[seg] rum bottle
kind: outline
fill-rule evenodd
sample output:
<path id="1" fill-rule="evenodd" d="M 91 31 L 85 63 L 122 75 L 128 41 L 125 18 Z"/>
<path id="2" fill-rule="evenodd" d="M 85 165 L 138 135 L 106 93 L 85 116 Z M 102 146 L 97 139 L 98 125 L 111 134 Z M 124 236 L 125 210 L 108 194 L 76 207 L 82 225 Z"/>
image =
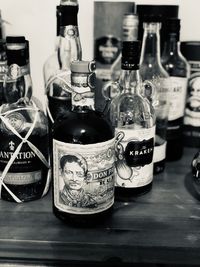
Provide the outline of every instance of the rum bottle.
<path id="1" fill-rule="evenodd" d="M 160 49 L 160 35 L 159 33 L 161 25 L 159 22 L 157 17 L 149 16 L 151 17 L 145 17 L 144 27 L 144 31 L 142 43 L 142 47 L 140 63 L 140 72 L 142 80 L 145 82 L 146 80 L 152 82 L 152 87 L 148 86 L 144 86 L 146 91 L 145 95 L 148 95 L 147 91 L 151 91 L 150 98 L 154 107 L 156 114 L 156 132 L 154 154 L 154 174 L 158 173 L 163 172 L 165 167 L 166 153 L 166 133 L 167 129 L 168 109 L 168 92 L 170 88 L 169 78 L 168 74 L 161 64 Z"/>
<path id="2" fill-rule="evenodd" d="M 4 87 L 4 95 L 6 103 L 0 107 L 0 169 L 1 181 L 0 194 L 2 199 L 19 203 L 40 198 L 48 192 L 50 178 L 49 174 L 48 153 L 48 122 L 43 112 L 36 105 L 31 98 L 32 94 L 32 86 L 29 67 L 27 64 L 27 58 L 26 43 L 22 41 L 21 44 L 18 37 L 7 37 L 6 43 L 6 50 L 8 69 L 6 76 Z"/>
<path id="3" fill-rule="evenodd" d="M 122 73 L 124 78 L 120 81 L 123 88 L 122 93 L 111 102 L 111 119 L 115 127 L 115 135 L 116 141 L 115 145 L 116 157 L 115 165 L 116 171 L 116 181 L 115 185 L 116 195 L 117 198 L 133 196 L 147 192 L 151 188 L 153 179 L 153 157 L 155 133 L 155 112 L 149 100 L 141 95 L 143 85 L 142 85 L 139 72 L 139 62 L 140 48 L 138 40 L 133 42 L 123 42 L 122 51 Z"/>
<path id="4" fill-rule="evenodd" d="M 53 210 L 55 215 L 59 218 L 67 222 L 80 223 L 98 223 L 99 220 L 109 213 L 114 202 L 114 132 L 112 127 L 102 115 L 94 110 L 94 88 L 95 76 L 94 72 L 95 68 L 94 62 L 82 61 L 73 61 L 71 64 L 72 110 L 56 120 L 53 129 Z"/>
<path id="5" fill-rule="evenodd" d="M 180 19 L 174 19 L 168 19 L 166 22 L 166 29 L 167 37 L 165 42 L 164 49 L 162 56 L 162 64 L 170 76 L 171 89 L 169 92 L 169 108 L 167 130 L 167 141 L 166 160 L 177 160 L 181 158 L 183 153 L 183 122 L 186 100 L 188 79 L 189 75 L 189 65 L 180 50 L 180 44 L 179 40 L 180 34 Z"/>

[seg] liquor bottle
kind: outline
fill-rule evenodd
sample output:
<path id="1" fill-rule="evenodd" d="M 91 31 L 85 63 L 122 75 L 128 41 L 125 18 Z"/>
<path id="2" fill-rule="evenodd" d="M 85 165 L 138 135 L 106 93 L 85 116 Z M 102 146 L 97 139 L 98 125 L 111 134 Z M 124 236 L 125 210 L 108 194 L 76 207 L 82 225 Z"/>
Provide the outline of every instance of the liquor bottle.
<path id="1" fill-rule="evenodd" d="M 3 92 L 3 86 L 5 78 L 5 77 L 7 70 L 7 63 L 6 54 L 5 45 L 5 41 L 1 40 L 0 41 L 0 105 L 1 105 L 5 102 Z"/>
<path id="2" fill-rule="evenodd" d="M 162 64 L 163 66 L 170 76 L 171 89 L 169 93 L 169 111 L 168 116 L 167 135 L 167 139 L 166 160 L 177 160 L 181 158 L 183 153 L 183 122 L 185 107 L 187 91 L 187 86 L 189 74 L 189 65 L 186 60 L 183 56 L 180 50 L 180 44 L 179 40 L 180 36 L 180 19 L 173 18 L 166 21 L 167 38 L 166 39 L 162 56 Z"/>
<path id="3" fill-rule="evenodd" d="M 106 121 L 102 115 L 94 110 L 94 83 L 95 77 L 94 70 L 95 68 L 94 61 L 72 61 L 71 68 L 72 104 L 72 110 L 55 121 L 53 130 L 53 210 L 55 215 L 59 218 L 67 222 L 80 223 L 96 223 L 110 213 L 114 200 L 114 141 L 114 131 L 110 124 Z"/>
<path id="4" fill-rule="evenodd" d="M 115 134 L 116 142 L 115 146 L 116 156 L 116 160 L 115 164 L 116 170 L 116 186 L 115 188 L 116 198 L 121 198 L 129 196 L 133 196 L 144 193 L 151 189 L 153 178 L 153 156 L 155 132 L 155 113 L 150 101 L 141 94 L 143 85 L 142 85 L 139 72 L 139 62 L 140 48 L 138 40 L 133 42 L 123 42 L 122 51 L 122 71 L 124 79 L 120 86 L 123 86 L 123 92 L 112 100 L 111 105 L 112 122 L 115 127 Z"/>
<path id="5" fill-rule="evenodd" d="M 6 76 L 4 87 L 4 95 L 6 103 L 1 106 L 0 113 L 0 169 L 2 182 L 0 193 L 2 199 L 10 201 L 15 201 L 19 203 L 40 198 L 47 193 L 49 185 L 49 171 L 48 156 L 48 121 L 44 114 L 31 99 L 32 91 L 32 87 L 31 78 L 29 72 L 29 68 L 27 65 L 27 54 L 25 42 L 20 43 L 18 37 L 7 37 L 6 42 L 6 50 L 8 70 Z"/>
<path id="6" fill-rule="evenodd" d="M 138 36 L 138 26 L 139 22 L 137 14 L 130 13 L 126 13 L 125 15 L 124 13 L 122 24 L 122 41 L 136 41 Z M 117 81 L 119 78 L 121 70 L 121 58 L 122 54 L 120 53 L 114 62 L 111 67 L 111 80 L 113 81 Z"/>
<path id="7" fill-rule="evenodd" d="M 169 80 L 169 76 L 161 64 L 160 49 L 160 37 L 159 33 L 161 25 L 158 21 L 159 18 L 152 16 L 148 16 L 150 17 L 145 17 L 144 28 L 144 33 L 142 43 L 142 47 L 140 63 L 140 72 L 142 80 L 145 81 L 145 80 L 150 81 L 153 85 L 151 89 L 147 85 L 144 90 L 151 90 L 152 92 L 150 99 L 154 107 L 156 114 L 156 133 L 154 153 L 154 173 L 156 174 L 164 171 L 165 166 L 166 152 L 166 135 L 167 127 L 168 105 L 168 93 L 170 85 Z"/>
<path id="8" fill-rule="evenodd" d="M 81 60 L 82 56 L 82 52 L 81 47 L 78 26 L 77 22 L 78 8 L 79 8 L 77 0 L 72 1 L 68 0 L 69 1 L 61 1 L 60 7 L 57 7 L 57 20 L 60 26 L 59 33 L 59 40 L 58 47 L 56 53 L 56 58 L 54 57 L 48 61 L 46 63 L 44 67 L 44 77 L 46 90 L 47 100 L 48 98 L 47 109 L 48 115 L 51 123 L 53 123 L 56 118 L 66 111 L 66 109 L 70 110 L 71 106 L 71 96 L 70 89 L 68 86 L 68 82 L 70 82 L 70 64 L 72 60 Z"/>

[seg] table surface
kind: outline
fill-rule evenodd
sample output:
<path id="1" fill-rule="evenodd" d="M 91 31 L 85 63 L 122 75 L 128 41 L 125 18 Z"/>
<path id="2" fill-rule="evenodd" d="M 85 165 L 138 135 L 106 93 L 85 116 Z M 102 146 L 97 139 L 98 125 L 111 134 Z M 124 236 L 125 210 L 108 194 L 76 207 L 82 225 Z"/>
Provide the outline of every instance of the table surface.
<path id="1" fill-rule="evenodd" d="M 144 195 L 131 199 L 127 202 L 115 202 L 112 215 L 100 225 L 88 228 L 81 228 L 67 225 L 63 222 L 56 218 L 52 212 L 52 204 L 51 191 L 42 199 L 30 202 L 19 204 L 4 201 L 0 201 L 0 262 L 32 262 L 42 264 L 55 264 L 55 266 L 65 263 L 81 263 L 85 265 L 90 262 L 104 266 L 111 264 L 119 264 L 123 265 L 137 263 L 164 264 L 177 264 L 200 265 L 200 196 L 197 189 L 192 182 L 192 177 L 190 167 L 191 161 L 196 150 L 189 148 L 185 148 L 183 158 L 176 162 L 168 162 L 164 173 L 154 176 L 154 180 L 152 190 Z"/>

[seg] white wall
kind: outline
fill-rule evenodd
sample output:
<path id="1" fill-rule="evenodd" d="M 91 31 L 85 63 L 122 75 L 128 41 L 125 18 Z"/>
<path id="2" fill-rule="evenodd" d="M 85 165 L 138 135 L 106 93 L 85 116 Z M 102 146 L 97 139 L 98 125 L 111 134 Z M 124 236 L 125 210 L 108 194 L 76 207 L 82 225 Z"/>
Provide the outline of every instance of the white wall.
<path id="1" fill-rule="evenodd" d="M 34 95 L 40 98 L 44 104 L 44 94 L 43 75 L 42 71 L 43 65 L 48 56 L 52 53 L 54 49 L 56 29 L 56 19 L 55 14 L 56 6 L 61 1 L 57 0 L 0 0 L 0 8 L 2 12 L 2 17 L 10 23 L 10 25 L 6 25 L 6 35 L 24 35 L 30 42 L 31 70 L 34 88 Z M 135 4 L 156 4 L 179 5 L 179 17 L 182 21 L 181 40 L 200 40 L 200 17 L 199 13 L 200 7 L 200 1 L 198 0 L 134 0 Z M 80 35 L 83 51 L 83 59 L 88 60 L 93 59 L 93 4 L 95 0 L 79 0 L 79 23 Z"/>

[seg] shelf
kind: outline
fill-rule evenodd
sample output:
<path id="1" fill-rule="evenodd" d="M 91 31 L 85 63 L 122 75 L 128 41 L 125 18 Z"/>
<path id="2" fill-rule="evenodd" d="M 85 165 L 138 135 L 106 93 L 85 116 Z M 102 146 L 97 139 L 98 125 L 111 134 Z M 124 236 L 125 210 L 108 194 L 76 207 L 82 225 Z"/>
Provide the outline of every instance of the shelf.
<path id="1" fill-rule="evenodd" d="M 51 191 L 42 199 L 35 201 L 21 204 L 17 204 L 4 201 L 0 201 L 0 262 L 23 262 L 23 266 L 27 263 L 50 264 L 82 264 L 85 266 L 90 263 L 106 266 L 110 264 L 121 264 L 146 263 L 153 264 L 157 263 L 164 264 L 177 264 L 200 265 L 200 197 L 193 186 L 192 177 L 190 170 L 190 164 L 196 150 L 188 148 L 184 150 L 184 155 L 181 161 L 167 163 L 166 170 L 163 174 L 155 176 L 152 190 L 146 194 L 139 197 L 130 199 L 128 202 L 122 202 L 116 201 L 114 205 L 113 213 L 103 224 L 88 228 L 80 228 L 67 225 L 55 217 L 52 212 L 52 208 Z"/>

